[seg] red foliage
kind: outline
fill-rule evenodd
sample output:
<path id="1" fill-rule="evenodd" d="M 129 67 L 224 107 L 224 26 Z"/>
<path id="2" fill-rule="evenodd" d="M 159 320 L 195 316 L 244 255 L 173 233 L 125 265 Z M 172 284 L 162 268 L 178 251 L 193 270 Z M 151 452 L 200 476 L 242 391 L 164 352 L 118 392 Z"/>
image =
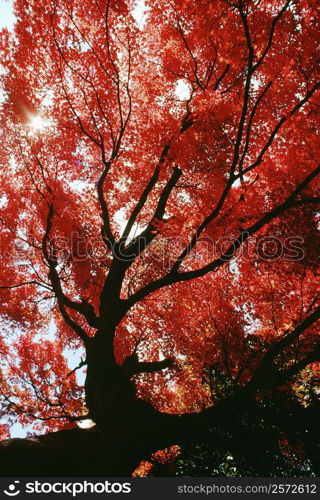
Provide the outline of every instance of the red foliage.
<path id="1" fill-rule="evenodd" d="M 70 417 L 84 414 L 82 382 L 74 373 L 67 375 L 77 364 L 70 352 L 83 353 L 81 339 L 94 336 L 97 329 L 82 308 L 84 303 L 97 314 L 106 306 L 112 314 L 112 300 L 101 303 L 102 291 L 113 262 L 108 237 L 120 238 L 132 212 L 135 216 L 126 243 L 132 249 L 142 232 L 149 238 L 147 247 L 129 264 L 119 287 L 122 300 L 134 300 L 117 328 L 113 347 L 119 364 L 136 351 L 141 362 L 173 357 L 176 362 L 166 370 L 134 375 L 137 395 L 151 402 L 157 409 L 173 413 L 203 410 L 251 379 L 267 349 L 319 307 L 319 197 L 319 24 L 316 1 L 281 2 L 272 0 L 234 2 L 183 0 L 148 2 L 145 24 L 139 28 L 133 16 L 134 1 L 78 0 L 15 0 L 16 22 L 15 33 L 1 32 L 1 48 L 4 63 L 0 168 L 1 186 L 1 317 L 2 391 L 5 409 L 25 425 L 38 418 L 37 429 L 56 429 L 70 424 Z M 319 345 L 316 322 L 274 360 L 278 369 L 287 369 Z M 183 273 L 201 269 L 221 256 L 248 229 L 252 236 L 214 269 L 182 280 L 174 278 L 176 270 Z M 163 287 L 147 287 L 165 277 L 193 236 L 197 241 Z M 272 256 L 274 245 L 281 245 L 281 254 Z M 285 202 L 283 210 L 263 218 Z M 170 188 L 173 175 L 178 177 Z"/>

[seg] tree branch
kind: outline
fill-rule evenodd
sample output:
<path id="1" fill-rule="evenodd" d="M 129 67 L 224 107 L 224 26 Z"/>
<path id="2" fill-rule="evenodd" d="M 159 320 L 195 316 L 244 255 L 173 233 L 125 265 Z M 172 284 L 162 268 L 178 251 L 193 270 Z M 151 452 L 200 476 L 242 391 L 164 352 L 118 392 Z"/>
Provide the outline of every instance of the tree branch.
<path id="1" fill-rule="evenodd" d="M 125 362 L 123 363 L 121 367 L 125 375 L 130 379 L 134 374 L 145 373 L 152 373 L 163 370 L 172 366 L 175 360 L 172 358 L 167 358 L 160 361 L 144 362 L 140 362 L 136 353 L 135 353 L 130 356 L 126 358 Z"/>
<path id="2" fill-rule="evenodd" d="M 137 203 L 130 216 L 122 235 L 121 240 L 125 242 L 129 234 L 138 215 L 144 206 L 147 200 L 148 196 L 156 184 L 159 178 L 160 170 L 161 166 L 164 162 L 170 148 L 170 144 L 166 144 L 163 149 L 158 163 L 147 185 L 143 191 L 138 202 Z"/>
<path id="3" fill-rule="evenodd" d="M 150 283 L 135 293 L 125 301 L 125 306 L 127 310 L 133 306 L 137 302 L 141 300 L 151 293 L 158 290 L 163 287 L 179 282 L 195 279 L 215 270 L 233 258 L 236 252 L 248 238 L 257 232 L 268 223 L 281 214 L 286 210 L 294 205 L 296 198 L 311 182 L 315 178 L 320 174 L 320 165 L 318 165 L 298 186 L 284 202 L 268 212 L 260 219 L 256 223 L 242 231 L 240 235 L 229 247 L 223 255 L 201 268 L 194 270 L 181 273 L 176 273 L 176 262 L 167 275 L 155 281 Z"/>
<path id="4" fill-rule="evenodd" d="M 129 260 L 132 260 L 140 254 L 151 242 L 156 236 L 155 232 L 155 227 L 153 226 L 153 222 L 155 219 L 162 220 L 165 212 L 166 205 L 171 194 L 173 189 L 181 176 L 182 172 L 180 168 L 176 166 L 173 170 L 173 172 L 171 176 L 163 189 L 158 201 L 158 203 L 151 221 L 146 228 L 138 237 L 134 239 L 128 247 L 125 253 L 125 257 Z"/>
<path id="5" fill-rule="evenodd" d="M 48 204 L 49 208 L 47 218 L 47 223 L 45 233 L 42 242 L 42 249 L 45 260 L 49 267 L 49 271 L 48 276 L 52 286 L 52 288 L 57 299 L 60 312 L 66 323 L 69 326 L 77 333 L 86 346 L 90 340 L 90 339 L 80 325 L 75 322 L 69 315 L 66 310 L 66 306 L 83 314 L 90 325 L 95 327 L 97 319 L 94 313 L 93 308 L 91 305 L 83 300 L 81 304 L 72 301 L 66 297 L 62 289 L 60 278 L 56 268 L 58 264 L 55 256 L 48 252 L 48 246 L 50 243 L 50 233 L 53 222 L 54 209 L 52 204 Z"/>
<path id="6" fill-rule="evenodd" d="M 81 360 L 79 364 L 72 370 L 67 374 L 67 377 L 69 377 L 78 370 L 82 368 L 82 367 L 87 365 L 87 361 L 85 360 L 81 357 Z"/>
<path id="7" fill-rule="evenodd" d="M 261 150 L 256 160 L 249 166 L 242 171 L 243 175 L 247 173 L 254 169 L 263 161 L 263 157 L 270 147 L 279 131 L 287 120 L 295 114 L 312 96 L 320 87 L 320 81 L 313 86 L 311 90 L 307 92 L 306 96 L 297 103 L 287 115 L 282 117 L 272 131 L 266 143 Z"/>
<path id="8" fill-rule="evenodd" d="M 108 207 L 104 195 L 103 188 L 104 182 L 110 169 L 111 163 L 104 160 L 104 169 L 97 183 L 97 188 L 98 198 L 102 214 L 102 219 L 103 223 L 102 230 L 102 235 L 105 242 L 109 248 L 113 248 L 112 247 L 115 241 L 111 228 Z"/>
<path id="9" fill-rule="evenodd" d="M 277 342 L 273 344 L 264 356 L 259 366 L 249 384 L 254 387 L 260 384 L 270 376 L 270 370 L 277 355 L 279 354 L 303 333 L 303 332 L 320 318 L 320 306 L 315 309 L 313 313 L 303 320 L 293 331 L 286 335 Z M 319 355 L 319 346 L 317 349 L 308 355 L 306 359 L 287 370 L 282 372 L 276 372 L 274 376 L 284 379 L 286 375 L 291 377 L 306 365 L 302 364 L 308 361 L 308 356 L 314 357 Z M 299 368 L 299 364 L 301 364 L 301 368 Z"/>

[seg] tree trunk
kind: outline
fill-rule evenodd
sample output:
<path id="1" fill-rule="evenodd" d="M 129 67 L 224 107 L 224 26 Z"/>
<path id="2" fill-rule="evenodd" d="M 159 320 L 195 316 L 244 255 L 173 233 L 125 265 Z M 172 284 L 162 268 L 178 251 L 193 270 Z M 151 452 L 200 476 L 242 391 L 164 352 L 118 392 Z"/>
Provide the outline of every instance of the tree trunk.
<path id="1" fill-rule="evenodd" d="M 51 433 L 46 435 L 23 439 L 11 439 L 0 443 L 0 453 L 1 475 L 14 476 L 76 476 L 115 476 L 130 477 L 143 458 L 148 456 L 148 450 L 144 447 L 144 443 L 132 435 L 128 440 L 128 434 L 124 437 L 111 438 L 110 433 L 94 430 L 75 429 Z"/>
<path id="2" fill-rule="evenodd" d="M 106 335 L 99 332 L 87 349 L 86 355 L 87 367 L 87 374 L 85 384 L 85 389 L 86 403 L 92 419 L 99 425 L 103 425 L 103 421 L 109 421 L 115 418 L 120 418 L 126 411 L 126 407 L 134 397 L 134 391 L 130 383 L 124 376 L 120 367 L 116 363 L 112 352 L 113 348 L 112 344 L 114 335 L 113 332 Z"/>
<path id="3" fill-rule="evenodd" d="M 87 349 L 87 374 L 85 384 L 85 390 L 86 404 L 89 411 L 90 417 L 95 423 L 98 429 L 110 432 L 114 438 L 125 433 L 130 435 L 133 429 L 137 429 L 141 426 L 146 426 L 149 419 L 153 417 L 157 412 L 148 404 L 136 398 L 135 390 L 130 381 L 130 377 L 123 368 L 116 363 L 113 352 L 113 345 L 114 331 L 98 332 Z"/>

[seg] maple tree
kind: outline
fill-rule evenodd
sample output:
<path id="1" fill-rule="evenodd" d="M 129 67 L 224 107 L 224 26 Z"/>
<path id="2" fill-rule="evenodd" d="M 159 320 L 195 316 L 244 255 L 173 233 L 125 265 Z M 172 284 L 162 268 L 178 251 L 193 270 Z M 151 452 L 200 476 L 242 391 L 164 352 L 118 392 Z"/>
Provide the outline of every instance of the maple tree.
<path id="1" fill-rule="evenodd" d="M 285 454 L 289 448 L 307 457 L 315 467 L 320 465 L 317 437 L 304 435 L 301 426 L 315 432 L 320 357 L 319 328 L 319 187 L 320 181 L 319 136 L 319 19 L 316 0 L 147 1 L 144 21 L 137 22 L 137 5 L 132 0 L 15 0 L 15 32 L 1 31 L 3 98 L 1 108 L 1 331 L 1 412 L 9 425 L 17 421 L 39 433 L 62 430 L 66 444 L 73 432 L 77 440 L 93 439 L 98 448 L 100 437 L 112 457 L 98 468 L 101 473 L 130 474 L 143 459 L 163 448 L 195 442 L 211 443 L 216 449 L 237 451 L 254 464 L 254 452 L 248 444 L 250 433 L 261 435 L 249 415 L 270 423 L 268 438 Z M 104 435 L 76 428 L 76 422 L 90 418 Z M 298 438 L 286 422 L 289 414 L 298 427 Z M 80 365 L 70 367 L 70 353 L 77 353 Z M 84 388 L 77 375 L 85 369 Z M 8 425 L 0 428 L 7 439 Z M 246 414 L 235 422 L 234 414 Z"/>

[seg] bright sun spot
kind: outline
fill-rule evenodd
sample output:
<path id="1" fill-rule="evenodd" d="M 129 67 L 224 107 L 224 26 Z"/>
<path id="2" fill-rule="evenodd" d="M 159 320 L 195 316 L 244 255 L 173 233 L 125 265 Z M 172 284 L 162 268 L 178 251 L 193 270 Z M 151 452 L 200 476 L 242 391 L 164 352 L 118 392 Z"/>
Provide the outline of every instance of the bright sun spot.
<path id="1" fill-rule="evenodd" d="M 175 94 L 177 98 L 181 101 L 186 101 L 190 99 L 191 93 L 191 86 L 187 81 L 183 79 L 179 79 L 176 83 L 175 88 Z"/>
<path id="2" fill-rule="evenodd" d="M 35 133 L 44 131 L 49 125 L 49 121 L 45 119 L 39 115 L 34 115 L 30 117 L 29 124 L 28 124 L 31 130 L 31 132 Z"/>

